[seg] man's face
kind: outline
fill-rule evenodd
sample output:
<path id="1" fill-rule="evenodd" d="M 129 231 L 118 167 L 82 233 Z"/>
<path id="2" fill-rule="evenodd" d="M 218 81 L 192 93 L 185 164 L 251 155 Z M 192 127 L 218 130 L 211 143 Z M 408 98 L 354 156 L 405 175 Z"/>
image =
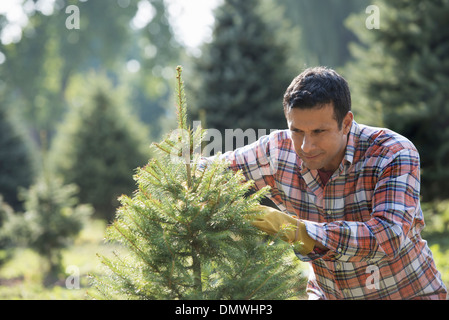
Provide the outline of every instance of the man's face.
<path id="1" fill-rule="evenodd" d="M 350 130 L 353 118 L 353 114 L 350 112 L 345 116 L 341 129 L 339 129 L 337 121 L 334 116 L 334 111 L 333 104 L 331 103 L 320 107 L 309 109 L 304 109 L 292 108 L 286 114 L 288 126 L 291 132 L 291 137 L 295 151 L 303 161 L 303 165 L 312 170 L 322 169 L 328 171 L 335 171 L 340 164 L 344 156 L 347 142 L 347 135 Z"/>

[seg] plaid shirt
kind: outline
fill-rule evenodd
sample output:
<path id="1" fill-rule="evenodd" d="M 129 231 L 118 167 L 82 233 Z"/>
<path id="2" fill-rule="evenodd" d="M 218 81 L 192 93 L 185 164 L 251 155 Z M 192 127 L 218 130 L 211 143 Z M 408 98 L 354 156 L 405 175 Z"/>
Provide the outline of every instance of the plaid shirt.
<path id="1" fill-rule="evenodd" d="M 304 220 L 309 235 L 330 250 L 321 252 L 316 249 L 305 257 L 297 253 L 298 258 L 311 264 L 307 291 L 310 299 L 381 299 L 446 298 L 446 289 L 437 270 L 430 250 L 419 234 L 425 225 L 419 199 L 420 187 L 420 174 L 419 155 L 412 143 L 405 138 L 389 130 L 359 125 L 353 121 L 344 158 L 339 167 L 330 178 L 326 185 L 322 184 L 317 171 L 302 166 L 302 161 L 293 149 L 289 130 L 276 131 L 249 145 L 220 155 L 230 161 L 230 169 L 242 171 L 246 178 L 254 180 L 257 190 L 267 185 L 271 186 L 271 200 L 283 211 Z"/>

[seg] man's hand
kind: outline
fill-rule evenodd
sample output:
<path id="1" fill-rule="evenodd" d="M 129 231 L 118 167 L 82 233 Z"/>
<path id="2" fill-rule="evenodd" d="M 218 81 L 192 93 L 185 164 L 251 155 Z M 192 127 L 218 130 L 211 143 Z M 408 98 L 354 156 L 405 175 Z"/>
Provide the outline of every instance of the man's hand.
<path id="1" fill-rule="evenodd" d="M 279 235 L 281 239 L 293 245 L 296 251 L 303 255 L 306 255 L 312 251 L 315 245 L 315 241 L 307 233 L 304 222 L 280 211 L 267 206 L 259 205 L 260 213 L 252 222 L 253 225 L 259 229 L 271 235 Z"/>

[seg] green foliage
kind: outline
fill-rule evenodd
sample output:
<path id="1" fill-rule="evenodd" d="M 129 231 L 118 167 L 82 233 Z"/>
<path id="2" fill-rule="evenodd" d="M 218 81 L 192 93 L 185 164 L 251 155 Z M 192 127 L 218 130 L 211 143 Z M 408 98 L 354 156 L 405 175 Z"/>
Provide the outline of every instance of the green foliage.
<path id="1" fill-rule="evenodd" d="M 422 208 L 425 216 L 426 226 L 424 230 L 427 239 L 429 237 L 438 237 L 447 238 L 446 234 L 449 234 L 449 200 L 444 200 L 442 201 L 436 201 L 424 203 L 422 204 Z M 445 244 L 449 245 L 449 241 Z"/>
<path id="2" fill-rule="evenodd" d="M 64 92 L 67 84 L 73 73 L 85 71 L 91 68 L 96 68 L 100 65 L 112 69 L 117 60 L 125 54 L 125 45 L 130 39 L 130 29 L 122 27 L 131 20 L 137 9 L 137 0 L 132 0 L 126 8 L 120 7 L 116 1 L 107 6 L 97 1 L 83 1 L 69 0 L 64 3 L 60 2 L 53 6 L 53 12 L 50 16 L 34 9 L 29 13 L 29 22 L 24 30 L 22 41 L 0 47 L 6 58 L 6 63 L 1 65 L 0 72 L 7 86 L 14 89 L 14 95 L 17 103 L 21 107 L 24 117 L 28 120 L 30 127 L 38 132 L 44 130 L 51 132 L 56 124 L 61 118 L 65 110 Z M 80 30 L 70 30 L 65 27 L 65 23 L 68 16 L 65 12 L 65 8 L 72 3 L 80 8 Z"/>
<path id="3" fill-rule="evenodd" d="M 446 250 L 444 250 L 440 244 L 434 244 L 430 246 L 431 251 L 432 251 L 437 268 L 441 274 L 443 282 L 447 285 L 449 284 L 449 250 L 446 245 Z"/>
<path id="4" fill-rule="evenodd" d="M 300 36 L 298 30 L 289 25 L 285 25 L 286 21 L 283 17 L 282 12 L 269 1 L 250 0 L 246 1 L 226 0 L 216 11 L 216 20 L 212 42 L 204 46 L 202 55 L 196 62 L 197 78 L 201 79 L 201 83 L 194 89 L 196 98 L 192 115 L 196 119 L 200 119 L 201 112 L 205 113 L 207 127 L 219 130 L 223 135 L 226 129 L 280 129 L 285 128 L 286 124 L 282 106 L 282 98 L 286 88 L 301 66 L 300 62 L 302 57 L 293 55 L 291 51 Z"/>
<path id="5" fill-rule="evenodd" d="M 41 131 L 45 131 L 50 139 L 55 129 L 67 110 L 66 90 L 73 77 L 80 73 L 84 74 L 90 70 L 107 70 L 110 77 L 116 81 L 130 83 L 126 63 L 132 59 L 139 61 L 142 70 L 133 79 L 133 103 L 144 121 L 153 125 L 156 133 L 163 129 L 158 120 L 165 114 L 163 106 L 168 94 L 167 89 L 169 85 L 161 73 L 164 68 L 178 58 L 180 49 L 175 40 L 166 17 L 164 0 L 150 0 L 155 15 L 147 25 L 140 29 L 133 26 L 132 21 L 138 10 L 140 0 L 119 1 L 115 0 L 106 5 L 100 1 L 89 1 L 67 0 L 48 3 L 45 8 L 52 8 L 51 13 L 44 13 L 37 9 L 36 1 L 23 1 L 28 22 L 23 31 L 22 38 L 18 43 L 0 44 L 0 50 L 5 56 L 6 61 L 0 65 L 1 85 L 5 85 L 10 108 L 18 110 L 37 142 Z M 70 5 L 76 5 L 80 12 L 80 29 L 66 29 L 66 21 L 69 16 L 64 10 Z M 4 15 L 0 14 L 0 31 L 8 25 Z"/>
<path id="6" fill-rule="evenodd" d="M 12 246 L 10 237 L 5 226 L 5 223 L 14 213 L 13 209 L 6 203 L 4 201 L 2 196 L 0 194 L 0 267 L 7 261 L 8 261 L 11 256 L 10 247 Z"/>
<path id="7" fill-rule="evenodd" d="M 382 108 L 384 125 L 408 137 L 417 147 L 421 156 L 422 180 L 422 194 L 425 201 L 447 198 L 449 194 L 449 171 L 446 165 L 449 160 L 449 110 L 447 106 L 449 77 L 449 59 L 447 39 L 449 35 L 448 21 L 449 5 L 448 0 L 429 1 L 411 0 L 389 1 L 380 0 L 373 3 L 380 8 L 380 30 L 369 30 L 364 27 L 366 15 L 354 16 L 347 22 L 362 42 L 364 46 L 354 46 L 352 51 L 359 61 L 353 65 L 354 70 L 358 70 L 358 76 L 354 78 L 353 84 L 364 86 L 360 92 L 366 94 L 367 108 Z"/>
<path id="8" fill-rule="evenodd" d="M 289 9 L 285 12 L 288 19 L 301 28 L 301 42 L 297 49 L 308 66 L 312 66 L 321 65 L 336 68 L 343 66 L 351 57 L 347 46 L 351 42 L 355 42 L 358 40 L 351 31 L 344 27 L 343 21 L 352 13 L 358 13 L 363 11 L 373 1 L 367 0 L 321 0 L 317 1 L 303 0 L 282 0 L 277 2 L 284 5 Z"/>
<path id="9" fill-rule="evenodd" d="M 433 254 L 436 265 L 442 276 L 444 282 L 448 287 L 449 283 L 449 205 L 449 200 L 445 200 L 422 203 L 422 207 L 426 224 L 426 227 L 424 228 L 422 233 L 424 238 L 428 241 L 430 248 Z"/>
<path id="10" fill-rule="evenodd" d="M 31 146 L 25 134 L 18 126 L 18 122 L 13 119 L 9 111 L 7 111 L 4 103 L 0 100 L 0 195 L 3 195 L 4 201 L 15 209 L 20 209 L 20 203 L 17 197 L 18 187 L 28 187 L 33 181 L 35 173 L 35 169 L 32 157 L 32 151 Z M 1 217 L 0 222 L 1 225 Z"/>
<path id="11" fill-rule="evenodd" d="M 127 102 L 126 92 L 121 88 L 114 88 L 105 76 L 92 74 L 86 78 L 79 78 L 68 91 L 73 98 L 70 111 L 59 128 L 51 150 L 51 160 L 57 173 L 61 175 L 66 183 L 73 183 L 80 187 L 79 199 L 84 203 L 89 203 L 93 205 L 97 216 L 110 220 L 113 220 L 115 208 L 118 204 L 117 197 L 123 193 L 130 193 L 134 185 L 131 177 L 134 169 L 147 161 L 149 154 L 146 144 L 149 136 L 147 128 L 132 114 Z"/>
<path id="12" fill-rule="evenodd" d="M 20 192 L 24 202 L 25 210 L 23 214 L 18 213 L 10 216 L 4 225 L 4 229 L 14 244 L 26 246 L 30 248 L 43 257 L 47 265 L 43 271 L 46 275 L 44 281 L 50 285 L 49 281 L 54 281 L 61 271 L 61 250 L 71 244 L 72 240 L 81 230 L 86 220 L 92 213 L 92 208 L 88 205 L 80 205 L 76 196 L 78 189 L 75 185 L 64 185 L 61 180 L 47 175 L 42 177 L 28 189 L 24 189 Z"/>
<path id="13" fill-rule="evenodd" d="M 63 265 L 66 267 L 64 274 L 61 274 L 58 281 L 51 286 L 45 286 L 43 282 L 42 258 L 35 252 L 28 248 L 16 247 L 9 250 L 10 258 L 0 269 L 0 300 L 79 300 L 86 299 L 86 290 L 89 285 L 88 273 L 97 273 L 100 271 L 98 261 L 95 257 L 96 252 L 103 251 L 101 252 L 111 251 L 112 247 L 104 242 L 104 233 L 106 224 L 104 220 L 93 219 L 89 219 L 88 223 L 84 224 L 83 228 L 71 245 L 61 251 Z M 80 275 L 76 282 L 70 282 L 69 276 L 76 276 Z M 75 265 L 78 269 L 79 273 L 77 274 L 72 271 Z"/>
<path id="14" fill-rule="evenodd" d="M 129 250 L 129 255 L 118 254 L 110 258 L 101 255 L 101 260 L 108 273 L 103 277 L 95 277 L 93 283 L 96 291 L 91 291 L 91 295 L 101 298 L 114 299 L 286 299 L 295 295 L 294 287 L 298 284 L 299 271 L 291 256 L 291 248 L 278 242 L 264 241 L 260 231 L 252 226 L 249 219 L 255 213 L 255 207 L 268 189 L 256 192 L 249 197 L 244 197 L 254 182 L 243 182 L 243 176 L 226 170 L 227 164 L 217 159 L 200 170 L 199 166 L 200 154 L 192 152 L 200 146 L 205 131 L 199 127 L 194 131 L 188 128 L 182 82 L 178 68 L 178 130 L 173 132 L 160 143 L 152 145 L 157 155 L 148 164 L 137 171 L 135 177 L 138 187 L 132 197 L 122 195 L 116 219 L 108 229 L 107 240 L 119 242 Z"/>

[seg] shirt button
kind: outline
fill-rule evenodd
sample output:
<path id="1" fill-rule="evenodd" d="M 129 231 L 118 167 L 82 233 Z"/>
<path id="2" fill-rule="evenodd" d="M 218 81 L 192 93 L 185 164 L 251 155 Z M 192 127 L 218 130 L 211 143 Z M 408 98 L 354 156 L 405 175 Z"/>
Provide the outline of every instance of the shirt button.
<path id="1" fill-rule="evenodd" d="M 337 262 L 336 265 L 336 270 L 341 270 L 341 264 Z"/>
<path id="2" fill-rule="evenodd" d="M 329 209 L 327 212 L 328 215 L 331 215 L 332 213 L 331 209 L 330 211 Z"/>

